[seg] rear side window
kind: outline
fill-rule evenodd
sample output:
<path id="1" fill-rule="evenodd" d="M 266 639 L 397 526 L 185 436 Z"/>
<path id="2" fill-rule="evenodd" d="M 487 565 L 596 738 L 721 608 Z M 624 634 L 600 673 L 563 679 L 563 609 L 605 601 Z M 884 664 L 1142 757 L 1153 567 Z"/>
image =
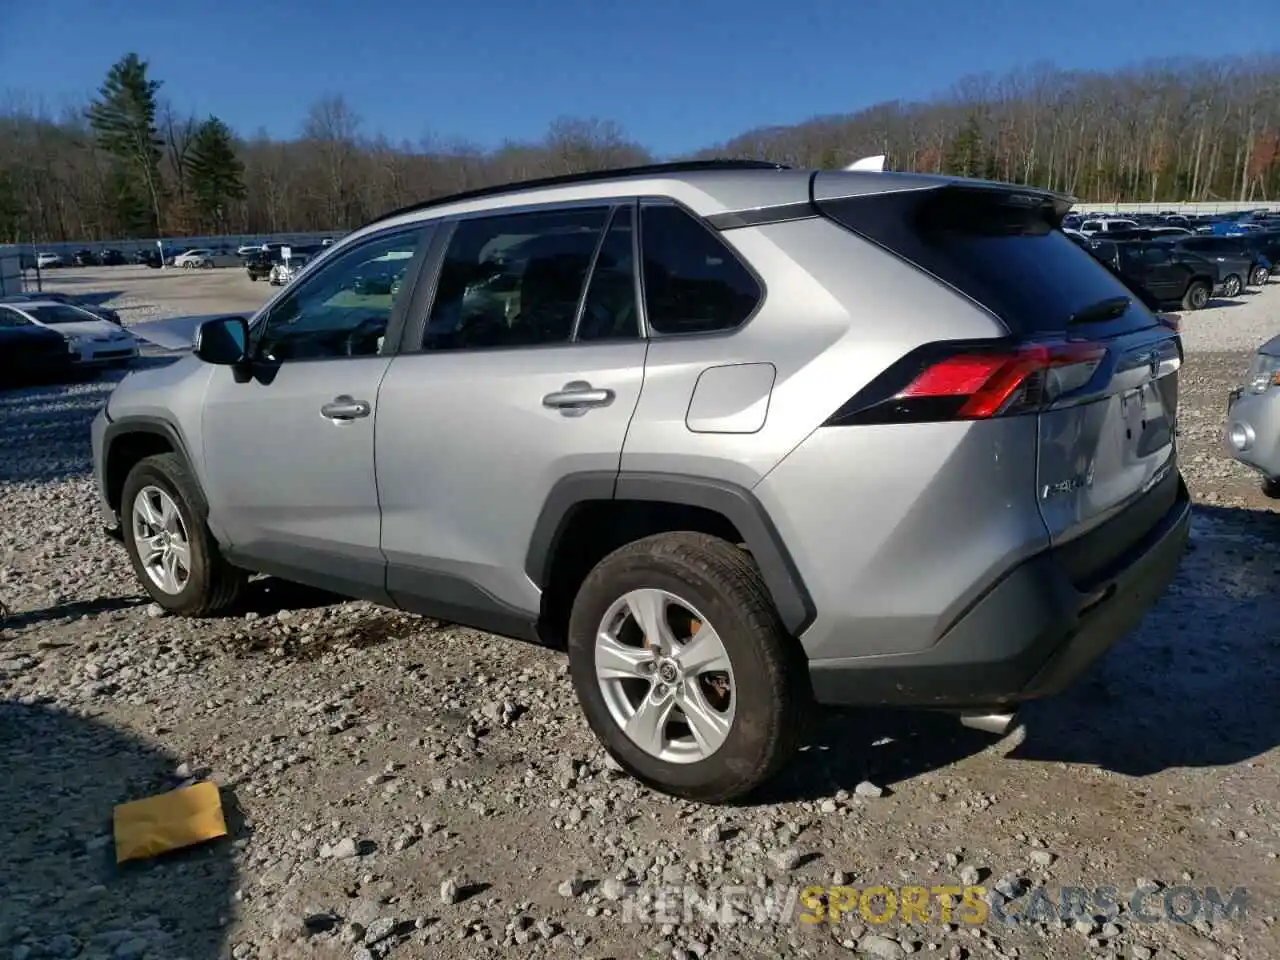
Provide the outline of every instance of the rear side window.
<path id="1" fill-rule="evenodd" d="M 427 351 L 520 347 L 569 342 L 594 254 L 602 237 L 610 211 L 608 207 L 498 215 L 459 221 L 445 254 L 421 347 Z"/>
<path id="2" fill-rule="evenodd" d="M 709 229 L 679 207 L 667 203 L 642 206 L 641 233 L 644 296 L 647 319 L 651 331 L 661 334 L 709 333 L 737 328 L 753 313 L 763 295 L 760 284 L 729 248 Z"/>
<path id="3" fill-rule="evenodd" d="M 826 215 L 948 284 L 989 310 L 1015 335 L 1028 336 L 1063 333 L 1074 318 L 1104 301 L 1126 296 L 1132 301 L 1124 314 L 1106 319 L 1106 336 L 1155 325 L 1156 320 L 1119 277 L 1056 228 L 1056 217 L 1048 203 L 1035 195 L 986 189 L 948 187 L 881 194 L 825 202 L 819 205 Z"/>

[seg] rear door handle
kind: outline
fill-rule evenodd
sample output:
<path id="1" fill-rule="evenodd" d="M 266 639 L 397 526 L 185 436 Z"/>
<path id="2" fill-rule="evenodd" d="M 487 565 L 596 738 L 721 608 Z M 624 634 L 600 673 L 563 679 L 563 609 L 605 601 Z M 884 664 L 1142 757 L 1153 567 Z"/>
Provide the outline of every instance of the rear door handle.
<path id="1" fill-rule="evenodd" d="M 336 421 L 349 421 L 369 416 L 372 407 L 365 401 L 358 401 L 348 395 L 340 395 L 320 408 L 321 413 L 325 418 Z"/>
<path id="2" fill-rule="evenodd" d="M 612 402 L 615 397 L 614 391 L 602 388 L 595 388 L 587 381 L 574 381 L 565 385 L 561 390 L 545 395 L 542 402 L 545 407 L 561 410 L 562 414 L 569 416 L 580 415 L 592 408 L 606 406 Z"/>

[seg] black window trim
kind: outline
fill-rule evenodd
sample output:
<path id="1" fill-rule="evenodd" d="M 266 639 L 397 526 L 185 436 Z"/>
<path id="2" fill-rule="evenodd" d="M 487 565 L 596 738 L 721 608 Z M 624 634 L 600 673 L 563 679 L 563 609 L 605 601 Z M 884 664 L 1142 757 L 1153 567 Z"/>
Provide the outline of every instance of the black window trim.
<path id="1" fill-rule="evenodd" d="M 433 219 L 390 226 L 368 234 L 349 244 L 329 246 L 320 256 L 333 260 L 341 259 L 348 253 L 400 234 L 415 236 L 415 250 L 404 276 L 410 286 L 409 293 L 393 303 L 381 349 L 377 353 L 351 356 L 313 357 L 281 361 L 270 361 L 254 357 L 253 362 L 281 367 L 391 357 L 398 353 L 402 340 L 408 308 L 413 299 L 422 276 L 428 252 L 433 246 L 439 223 Z M 272 312 L 294 288 L 329 265 L 323 262 L 317 267 L 319 256 L 304 265 L 305 274 L 296 277 L 267 302 L 249 322 L 251 355 L 256 354 L 257 346 Z"/>
<path id="2" fill-rule="evenodd" d="M 644 314 L 645 321 L 644 332 L 648 341 L 683 340 L 698 338 L 720 338 L 734 335 L 746 328 L 760 313 L 768 299 L 768 287 L 763 278 L 751 263 L 723 237 L 723 231 L 717 231 L 702 217 L 673 197 L 639 197 L 636 225 L 636 243 L 639 249 L 636 264 L 636 271 L 641 289 L 641 305 L 647 304 L 644 295 L 643 214 L 644 207 L 672 206 L 682 211 L 706 231 L 755 281 L 760 292 L 755 306 L 741 322 L 731 327 L 719 330 L 666 333 L 654 329 L 648 324 L 647 307 Z"/>

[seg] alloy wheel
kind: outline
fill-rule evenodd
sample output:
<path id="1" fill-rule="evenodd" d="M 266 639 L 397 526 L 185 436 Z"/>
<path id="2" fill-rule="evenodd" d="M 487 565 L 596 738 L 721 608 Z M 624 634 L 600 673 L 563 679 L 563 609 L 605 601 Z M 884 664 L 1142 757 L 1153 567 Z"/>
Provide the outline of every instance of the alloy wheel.
<path id="1" fill-rule="evenodd" d="M 610 716 L 634 743 L 651 756 L 673 764 L 703 761 L 721 748 L 730 733 L 736 711 L 736 691 L 732 666 L 724 643 L 712 625 L 691 603 L 665 590 L 648 588 L 631 591 L 613 603 L 602 619 L 596 635 L 595 664 L 597 681 Z"/>
<path id="2" fill-rule="evenodd" d="M 155 586 L 166 594 L 177 595 L 184 589 L 190 577 L 192 563 L 189 537 L 179 509 L 170 495 L 158 486 L 146 486 L 137 493 L 132 509 L 132 533 L 139 560 L 148 577 Z"/>

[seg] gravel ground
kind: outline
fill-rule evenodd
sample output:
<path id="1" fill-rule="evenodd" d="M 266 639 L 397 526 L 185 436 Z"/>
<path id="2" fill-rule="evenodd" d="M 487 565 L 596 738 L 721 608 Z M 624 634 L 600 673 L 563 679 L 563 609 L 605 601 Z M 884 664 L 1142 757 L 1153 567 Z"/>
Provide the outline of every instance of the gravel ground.
<path id="1" fill-rule="evenodd" d="M 110 380 L 0 393 L 0 595 L 12 608 L 0 652 L 0 958 L 415 957 L 898 957 L 1195 958 L 1280 956 L 1273 913 L 1280 888 L 1280 704 L 1273 695 L 1280 642 L 1280 518 L 1249 475 L 1216 449 L 1227 391 L 1244 373 L 1248 350 L 1280 329 L 1280 285 L 1185 320 L 1189 358 L 1183 377 L 1183 467 L 1198 503 L 1192 545 L 1177 582 L 1136 633 L 1066 695 L 1028 707 L 1018 731 L 997 742 L 932 715 L 837 712 L 820 717 L 795 765 L 756 802 L 721 808 L 682 803 L 647 791 L 611 768 L 578 714 L 561 654 L 261 579 L 240 616 L 196 622 L 164 617 L 142 597 L 121 549 L 98 533 L 86 425 L 111 388 Z M 195 779 L 221 785 L 231 836 L 190 851 L 123 869 L 112 862 L 111 807 Z M 854 911 L 832 925 L 800 923 L 796 892 L 810 884 L 918 886 L 977 884 L 1030 921 L 944 924 L 936 904 L 926 919 L 870 925 Z M 1248 889 L 1248 910 L 1233 917 L 1198 915 L 1186 889 L 1169 896 L 1188 922 L 1143 919 L 1130 911 L 1076 919 L 1057 902 L 1064 887 L 1115 887 L 1126 904 L 1135 887 Z M 742 912 L 642 908 L 639 892 L 688 887 L 737 902 Z M 137 291 L 113 298 L 130 321 L 227 308 L 168 301 Z M 143 284 L 234 283 L 217 275 L 138 280 Z M 1163 893 L 1145 904 L 1158 916 Z"/>

